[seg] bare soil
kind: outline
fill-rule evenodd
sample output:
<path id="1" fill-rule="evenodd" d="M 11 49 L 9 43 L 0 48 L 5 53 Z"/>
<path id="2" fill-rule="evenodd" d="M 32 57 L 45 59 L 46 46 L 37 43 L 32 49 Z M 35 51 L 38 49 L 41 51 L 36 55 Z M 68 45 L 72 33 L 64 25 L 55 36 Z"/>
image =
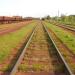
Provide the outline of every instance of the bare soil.
<path id="1" fill-rule="evenodd" d="M 23 44 L 25 46 L 27 40 L 31 32 L 31 31 L 26 35 L 28 36 L 25 36 L 22 40 L 15 48 L 11 50 L 11 53 L 6 60 L 3 61 L 0 65 L 0 75 L 8 75 L 8 74 L 15 63 L 17 59 L 20 54 L 20 53 L 22 50 Z M 16 28 L 14 26 L 15 29 L 12 30 L 16 30 L 21 28 L 30 22 L 25 23 L 24 21 L 24 25 L 20 25 L 17 29 L 17 25 Z M 5 34 L 5 33 L 1 33 L 4 34 Z M 9 32 L 5 32 L 7 33 Z M 23 24 L 23 23 L 22 22 L 22 24 Z"/>
<path id="2" fill-rule="evenodd" d="M 30 21 L 25 22 L 27 21 L 23 22 L 19 22 L 19 23 L 8 24 L 0 25 L 0 35 L 3 35 L 8 33 L 13 32 L 20 29 L 26 25 L 32 22 Z"/>

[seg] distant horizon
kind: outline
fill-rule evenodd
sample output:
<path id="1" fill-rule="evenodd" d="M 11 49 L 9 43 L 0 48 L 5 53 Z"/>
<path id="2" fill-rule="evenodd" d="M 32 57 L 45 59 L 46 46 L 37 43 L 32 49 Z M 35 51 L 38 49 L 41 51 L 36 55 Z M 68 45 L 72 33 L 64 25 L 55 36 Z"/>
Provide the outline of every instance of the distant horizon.
<path id="1" fill-rule="evenodd" d="M 75 4 L 75 0 L 0 0 L 0 16 L 16 16 L 31 17 L 46 17 L 44 16 L 50 15 L 51 17 L 56 16 L 58 16 L 58 12 L 59 10 L 59 15 L 63 14 L 68 15 L 73 15 L 71 14 L 75 15 L 75 9 L 74 11 Z"/>
<path id="2" fill-rule="evenodd" d="M 55 16 L 47 15 L 40 17 L 31 16 L 27 16 L 15 15 L 9 16 L 11 15 L 0 15 L 1 16 L 11 17 L 16 16 L 20 16 L 24 18 L 24 17 L 28 17 L 37 18 L 48 17 L 46 16 L 55 17 L 59 17 L 62 15 L 68 16 L 73 15 L 75 15 L 75 14 L 71 14 L 67 15 L 65 14 L 61 14 L 60 16 L 58 15 Z"/>

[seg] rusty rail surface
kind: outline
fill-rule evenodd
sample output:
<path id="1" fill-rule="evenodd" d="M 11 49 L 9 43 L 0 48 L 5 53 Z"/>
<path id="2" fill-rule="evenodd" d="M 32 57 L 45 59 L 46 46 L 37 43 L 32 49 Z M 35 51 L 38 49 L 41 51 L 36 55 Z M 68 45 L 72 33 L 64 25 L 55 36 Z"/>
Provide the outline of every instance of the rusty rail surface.
<path id="1" fill-rule="evenodd" d="M 46 31 L 49 38 L 51 40 L 54 47 L 57 52 L 59 59 L 61 59 L 62 63 L 63 62 L 65 69 L 65 70 L 67 74 L 68 75 L 73 75 L 72 71 L 71 70 L 65 60 L 62 55 L 58 49 L 51 36 L 48 31 L 47 27 L 44 25 L 43 25 L 42 21 L 41 24 L 42 24 L 45 31 Z M 22 52 L 17 61 L 10 73 L 9 75 L 15 75 L 18 69 L 19 65 L 20 65 L 22 60 L 24 57 L 26 50 L 26 49 L 29 45 L 31 41 L 37 26 L 36 26 L 33 31 L 26 45 L 25 46 L 25 47 Z"/>

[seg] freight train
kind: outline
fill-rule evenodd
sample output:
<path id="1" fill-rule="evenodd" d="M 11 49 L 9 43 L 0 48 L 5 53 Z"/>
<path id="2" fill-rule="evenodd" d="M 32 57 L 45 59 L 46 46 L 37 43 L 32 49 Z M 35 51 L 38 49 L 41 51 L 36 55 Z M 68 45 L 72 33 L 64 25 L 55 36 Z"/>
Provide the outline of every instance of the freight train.
<path id="1" fill-rule="evenodd" d="M 0 24 L 13 23 L 14 22 L 27 21 L 32 20 L 32 18 L 30 17 L 23 18 L 22 16 L 14 16 L 10 17 L 6 16 L 0 16 Z"/>

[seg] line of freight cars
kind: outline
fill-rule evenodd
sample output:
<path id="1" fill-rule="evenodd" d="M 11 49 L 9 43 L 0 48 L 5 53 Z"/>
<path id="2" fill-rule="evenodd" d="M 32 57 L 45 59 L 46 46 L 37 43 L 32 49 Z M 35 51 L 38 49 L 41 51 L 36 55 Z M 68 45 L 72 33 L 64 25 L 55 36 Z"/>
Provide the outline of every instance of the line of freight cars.
<path id="1" fill-rule="evenodd" d="M 27 21 L 32 20 L 32 18 L 22 18 L 22 16 L 14 16 L 10 17 L 6 16 L 0 16 L 0 24 L 13 23 L 14 22 Z"/>

